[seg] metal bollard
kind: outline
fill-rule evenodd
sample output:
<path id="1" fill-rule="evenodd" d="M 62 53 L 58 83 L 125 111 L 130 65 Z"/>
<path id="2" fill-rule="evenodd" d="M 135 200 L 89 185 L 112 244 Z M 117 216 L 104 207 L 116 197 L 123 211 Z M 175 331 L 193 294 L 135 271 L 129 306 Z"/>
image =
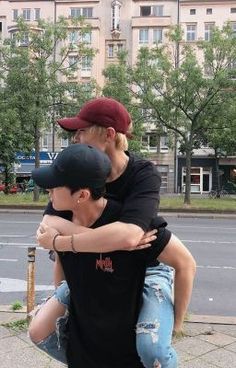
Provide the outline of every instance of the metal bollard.
<path id="1" fill-rule="evenodd" d="M 35 303 L 35 257 L 36 247 L 28 247 L 28 258 L 27 277 L 27 319 L 29 320 L 31 319 L 30 314 L 30 312 L 34 309 Z"/>

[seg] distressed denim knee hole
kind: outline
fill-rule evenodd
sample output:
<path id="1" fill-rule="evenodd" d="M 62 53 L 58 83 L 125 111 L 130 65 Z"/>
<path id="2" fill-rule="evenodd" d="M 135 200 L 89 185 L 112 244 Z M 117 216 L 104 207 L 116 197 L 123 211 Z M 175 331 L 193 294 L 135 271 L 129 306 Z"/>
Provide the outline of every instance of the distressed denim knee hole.
<path id="1" fill-rule="evenodd" d="M 153 343 L 156 343 L 158 340 L 158 330 L 160 326 L 159 322 L 156 320 L 153 322 L 139 322 L 136 326 L 136 334 L 149 334 L 151 337 Z"/>

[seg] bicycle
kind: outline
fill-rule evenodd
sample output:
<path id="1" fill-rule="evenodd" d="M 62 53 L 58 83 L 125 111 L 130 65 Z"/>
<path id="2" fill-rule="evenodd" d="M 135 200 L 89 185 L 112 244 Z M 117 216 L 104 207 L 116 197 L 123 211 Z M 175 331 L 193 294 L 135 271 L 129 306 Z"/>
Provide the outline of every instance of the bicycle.
<path id="1" fill-rule="evenodd" d="M 212 190 L 208 193 L 208 197 L 211 199 L 213 199 L 225 197 L 229 197 L 229 195 L 230 195 L 228 191 L 222 188 L 223 189 L 217 190 L 219 189 L 213 190 Z"/>

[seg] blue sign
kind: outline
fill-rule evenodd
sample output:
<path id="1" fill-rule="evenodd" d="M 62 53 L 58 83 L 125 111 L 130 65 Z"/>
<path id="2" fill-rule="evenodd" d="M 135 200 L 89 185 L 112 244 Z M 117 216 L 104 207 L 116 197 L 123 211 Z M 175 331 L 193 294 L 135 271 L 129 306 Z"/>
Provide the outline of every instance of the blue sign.
<path id="1" fill-rule="evenodd" d="M 40 151 L 40 164 L 51 164 L 58 154 L 58 152 L 50 152 Z M 24 163 L 35 163 L 35 152 L 29 153 L 31 154 L 26 154 L 22 152 L 18 152 L 16 155 L 17 160 L 18 162 L 23 164 Z"/>

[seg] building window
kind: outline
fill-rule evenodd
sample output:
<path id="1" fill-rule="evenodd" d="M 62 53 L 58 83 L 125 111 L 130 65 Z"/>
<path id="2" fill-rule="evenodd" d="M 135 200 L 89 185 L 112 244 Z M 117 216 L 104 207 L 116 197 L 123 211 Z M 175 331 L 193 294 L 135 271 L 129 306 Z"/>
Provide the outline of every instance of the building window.
<path id="1" fill-rule="evenodd" d="M 109 44 L 108 47 L 108 58 L 113 58 L 114 56 L 114 44 Z"/>
<path id="2" fill-rule="evenodd" d="M 46 149 L 46 151 L 49 147 L 49 137 L 48 133 L 44 133 L 46 134 L 43 134 L 42 139 L 42 149 Z"/>
<path id="3" fill-rule="evenodd" d="M 162 5 L 155 5 L 157 6 L 153 6 L 153 16 L 155 16 L 162 17 L 164 13 L 164 6 Z"/>
<path id="4" fill-rule="evenodd" d="M 28 9 L 23 9 L 23 19 L 26 21 L 30 21 L 31 19 L 31 9 L 27 8 Z"/>
<path id="5" fill-rule="evenodd" d="M 233 36 L 236 37 L 236 23 L 232 23 L 232 26 Z"/>
<path id="6" fill-rule="evenodd" d="M 140 29 L 139 32 L 139 43 L 142 44 L 148 44 L 149 40 L 149 30 L 147 29 Z"/>
<path id="7" fill-rule="evenodd" d="M 28 46 L 29 44 L 29 36 L 28 32 L 23 32 L 20 42 L 19 41 L 20 46 Z"/>
<path id="8" fill-rule="evenodd" d="M 69 66 L 72 70 L 72 68 L 76 68 L 78 64 L 78 57 L 76 56 L 69 56 L 68 59 Z"/>
<path id="9" fill-rule="evenodd" d="M 35 8 L 34 11 L 34 20 L 39 20 L 40 18 L 40 10 L 42 9 L 38 8 Z"/>
<path id="10" fill-rule="evenodd" d="M 157 152 L 157 143 L 158 137 L 156 133 L 149 133 L 142 136 L 142 150 L 145 151 L 153 152 Z"/>
<path id="11" fill-rule="evenodd" d="M 81 37 L 82 41 L 83 42 L 87 44 L 91 44 L 92 40 L 92 35 L 91 31 L 87 31 L 89 32 L 84 32 Z"/>
<path id="12" fill-rule="evenodd" d="M 214 23 L 206 23 L 205 26 L 205 41 L 209 41 L 211 38 L 212 32 L 214 25 Z"/>
<path id="13" fill-rule="evenodd" d="M 92 67 L 92 58 L 89 56 L 85 56 L 81 58 L 81 70 L 84 71 L 91 71 Z"/>
<path id="14" fill-rule="evenodd" d="M 169 149 L 168 144 L 168 137 L 166 136 L 161 136 L 160 139 L 160 153 L 168 153 Z"/>
<path id="15" fill-rule="evenodd" d="M 147 16 L 156 16 L 160 17 L 163 16 L 164 12 L 164 6 L 162 5 L 156 5 L 154 6 L 140 6 L 140 16 L 146 17 Z"/>
<path id="16" fill-rule="evenodd" d="M 190 15 L 196 15 L 196 9 L 190 9 Z"/>
<path id="17" fill-rule="evenodd" d="M 112 2 L 111 15 L 111 29 L 114 30 L 119 30 L 120 28 L 120 13 L 121 3 L 118 1 L 114 1 Z"/>
<path id="18" fill-rule="evenodd" d="M 212 182 L 212 169 L 209 167 L 192 167 L 191 170 L 191 193 L 199 193 L 208 192 L 211 190 Z M 186 180 L 186 167 L 182 167 L 182 191 L 185 192 Z"/>
<path id="19" fill-rule="evenodd" d="M 62 149 L 68 147 L 69 143 L 69 142 L 68 138 L 61 138 L 61 147 Z"/>
<path id="20" fill-rule="evenodd" d="M 86 18 L 92 18 L 93 16 L 93 8 L 89 7 L 87 8 L 81 8 L 83 9 L 82 12 L 82 16 Z"/>
<path id="21" fill-rule="evenodd" d="M 187 25 L 186 33 L 186 37 L 187 41 L 195 41 L 196 39 L 196 25 Z"/>
<path id="22" fill-rule="evenodd" d="M 228 66 L 228 70 L 229 76 L 230 79 L 234 79 L 235 81 L 236 77 L 236 60 L 232 61 Z"/>
<path id="23" fill-rule="evenodd" d="M 161 28 L 155 28 L 157 29 L 153 29 L 153 43 L 161 43 L 163 38 L 163 29 Z"/>
<path id="24" fill-rule="evenodd" d="M 236 8 L 232 8 L 231 7 L 230 12 L 235 14 L 236 12 Z"/>
<path id="25" fill-rule="evenodd" d="M 93 16 L 93 9 L 92 7 L 89 7 L 85 8 L 70 8 L 70 15 L 72 18 L 83 17 L 88 18 L 92 18 Z"/>
<path id="26" fill-rule="evenodd" d="M 151 14 L 151 6 L 141 6 L 140 9 L 140 16 L 150 16 Z"/>
<path id="27" fill-rule="evenodd" d="M 69 33 L 69 42 L 72 44 L 76 44 L 78 41 L 78 31 L 73 31 Z"/>
<path id="28" fill-rule="evenodd" d="M 212 8 L 207 8 L 206 10 L 206 14 L 209 15 L 213 14 L 212 13 Z"/>
<path id="29" fill-rule="evenodd" d="M 12 14 L 14 22 L 15 21 L 17 20 L 18 16 L 18 9 L 13 9 Z"/>
<path id="30" fill-rule="evenodd" d="M 117 51 L 118 53 L 124 50 L 124 44 L 120 43 L 118 43 L 117 46 Z"/>

